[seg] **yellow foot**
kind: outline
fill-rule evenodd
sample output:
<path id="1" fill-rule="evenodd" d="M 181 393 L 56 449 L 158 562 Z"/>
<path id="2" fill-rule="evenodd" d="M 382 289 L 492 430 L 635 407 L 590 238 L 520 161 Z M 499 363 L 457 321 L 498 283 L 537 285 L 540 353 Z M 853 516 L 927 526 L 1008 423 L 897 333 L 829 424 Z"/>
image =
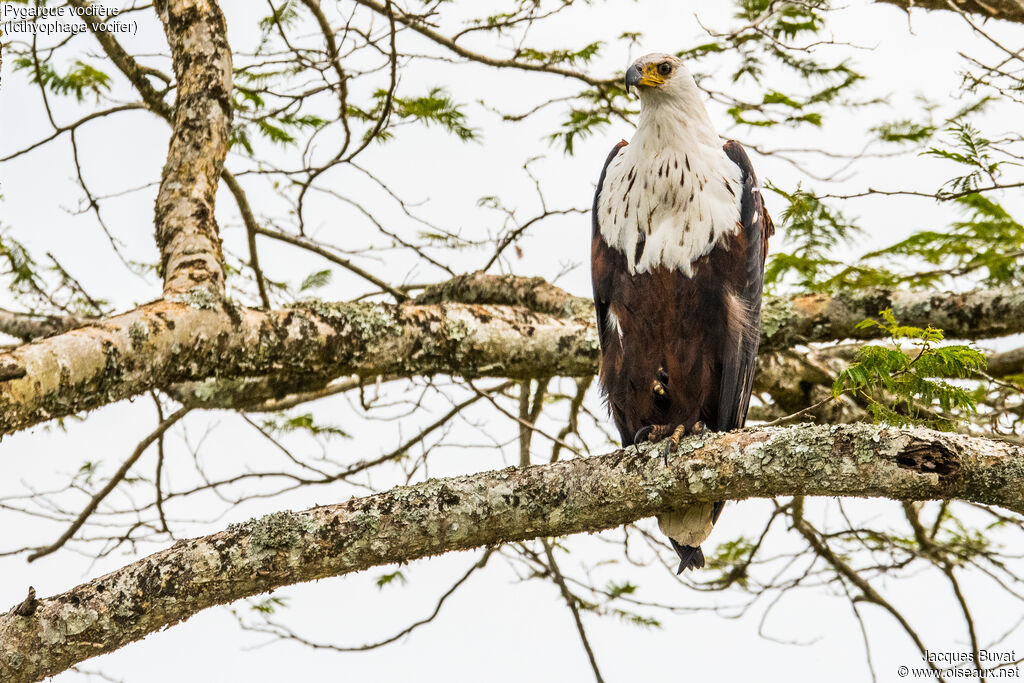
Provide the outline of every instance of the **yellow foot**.
<path id="1" fill-rule="evenodd" d="M 656 397 L 662 399 L 667 399 L 668 395 L 667 390 L 668 376 L 663 368 L 659 368 L 656 377 L 652 383 L 651 390 Z"/>

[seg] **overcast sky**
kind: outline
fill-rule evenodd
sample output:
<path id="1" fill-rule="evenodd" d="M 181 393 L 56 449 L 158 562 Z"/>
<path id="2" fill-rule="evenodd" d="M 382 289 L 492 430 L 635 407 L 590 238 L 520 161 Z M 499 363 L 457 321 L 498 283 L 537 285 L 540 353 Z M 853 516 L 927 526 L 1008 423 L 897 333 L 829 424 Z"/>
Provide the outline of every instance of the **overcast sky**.
<path id="1" fill-rule="evenodd" d="M 438 620 L 394 645 L 367 653 L 335 654 L 279 643 L 239 631 L 227 607 L 208 610 L 179 626 L 84 665 L 125 681 L 252 680 L 398 681 L 402 680 L 583 681 L 592 678 L 571 620 L 552 583 L 522 581 L 497 557 L 445 606 Z M 560 79 L 424 61 L 403 73 L 402 86 L 446 84 L 484 134 L 480 143 L 462 144 L 433 130 L 410 128 L 365 161 L 439 223 L 482 233 L 498 231 L 502 217 L 474 205 L 479 197 L 497 195 L 527 216 L 537 209 L 532 183 L 520 167 L 532 155 L 546 155 L 534 167 L 551 208 L 588 207 L 601 162 L 613 144 L 632 130 L 619 121 L 582 142 L 572 158 L 549 146 L 544 138 L 558 122 L 558 110 L 517 127 L 498 127 L 489 107 L 518 112 L 576 86 Z M 606 680 L 868 680 L 860 634 L 846 598 L 818 588 L 784 601 L 760 631 L 785 643 L 758 635 L 761 608 L 737 620 L 704 613 L 665 615 L 661 630 L 643 630 L 614 620 L 583 616 Z M 835 113 L 818 132 L 730 130 L 722 107 L 709 107 L 720 131 L 769 148 L 816 147 L 850 153 L 863 147 L 865 122 L 919 114 L 914 99 L 923 94 L 947 114 L 956 108 L 962 51 L 983 48 L 954 14 L 917 12 L 912 19 L 889 5 L 855 3 L 831 20 L 836 40 L 863 48 L 835 47 L 835 54 L 848 54 L 867 79 L 861 93 L 886 97 L 891 111 Z M 0 224 L 40 256 L 50 251 L 86 285 L 121 309 L 158 297 L 160 287 L 126 272 L 92 217 L 72 214 L 80 199 L 66 140 L 60 140 L 25 158 L 0 166 Z M 430 612 L 437 597 L 480 556 L 476 550 L 416 562 L 405 569 L 409 584 L 378 590 L 373 581 L 392 567 L 280 590 L 290 606 L 282 618 L 313 640 L 354 646 L 389 635 Z M 64 431 L 45 425 L 4 439 L 0 496 L 47 488 L 87 460 L 117 462 L 153 425 L 152 403 L 141 399 L 97 410 L 84 422 L 68 421 Z M 598 76 L 620 70 L 641 53 L 678 50 L 704 40 L 694 13 L 708 26 L 729 27 L 730 6 L 726 4 L 644 1 L 584 7 L 531 33 L 533 43 L 547 47 L 614 39 L 628 29 L 646 36 L 635 50 L 610 49 L 589 69 Z M 158 181 L 167 139 L 166 125 L 146 112 L 133 112 L 87 127 L 79 134 L 88 178 L 99 195 Z M 522 242 L 524 256 L 511 264 L 517 274 L 554 277 L 573 265 L 558 283 L 577 294 L 589 295 L 589 218 L 572 216 L 547 221 Z M 0 610 L 21 601 L 30 583 L 42 595 L 53 595 L 132 560 L 119 552 L 96 562 L 65 549 L 28 566 L 22 558 L 0 558 Z M 923 200 L 869 198 L 842 205 L 866 230 L 863 249 L 891 242 L 916 229 L 949 225 L 951 208 Z M 259 459 L 266 447 L 227 413 L 196 416 L 169 439 L 181 455 L 213 426 L 202 449 L 210 469 L 238 470 L 240 457 Z M 919 625 L 926 642 L 953 652 L 966 649 L 959 620 L 932 596 L 947 589 L 928 577 L 878 586 Z M 0 89 L 0 157 L 49 132 L 35 92 L 5 58 Z M 950 175 L 933 161 L 913 158 L 861 162 L 834 191 L 895 188 L 932 190 Z M 153 261 L 152 188 L 112 201 L 105 218 L 131 258 Z M 192 509 L 185 533 L 199 535 L 268 511 L 339 501 L 359 492 L 340 484 L 241 507 L 222 518 Z M 349 427 L 357 438 L 333 446 L 354 458 L 375 456 L 398 443 L 392 431 L 359 423 L 345 397 L 318 402 L 316 414 Z M 892 619 L 864 606 L 880 680 L 894 680 L 896 666 L 917 664 L 913 648 Z M 358 244 L 364 229 L 352 213 L 318 198 L 311 211 L 315 231 L 338 244 Z M 697 595 L 653 572 L 645 572 L 640 596 L 686 607 L 730 604 L 730 594 Z M 729 506 L 710 543 L 714 544 L 758 528 L 770 503 L 753 501 Z M 262 257 L 270 275 L 294 279 L 323 265 L 292 250 L 265 243 Z M 0 550 L 26 543 L 46 543 L 54 528 L 0 513 Z M 484 425 L 456 424 L 455 439 L 478 444 L 489 430 L 499 442 L 513 438 L 514 426 L 481 409 L 470 414 Z M 760 177 L 790 190 L 798 183 L 822 188 L 800 170 L 777 158 L 752 155 Z M 989 596 L 985 585 L 965 580 L 981 616 L 990 624 L 1012 625 L 1020 608 Z M 429 472 L 435 477 L 501 466 L 493 457 L 483 460 L 470 449 L 449 449 Z M 253 44 L 251 2 L 224 2 L 233 47 Z M 571 572 L 607 552 L 607 546 L 596 536 L 576 538 L 560 562 Z M 384 256 L 369 266 L 388 280 L 438 278 L 420 265 Z M 161 52 L 165 43 L 157 21 L 149 21 L 124 43 L 140 53 Z M 238 223 L 224 194 L 218 209 L 228 248 L 244 254 Z M 854 518 L 877 522 L 898 511 L 897 505 L 856 501 L 846 509 Z M 992 135 L 1015 128 L 1014 112 L 999 109 L 984 119 Z M 322 297 L 349 298 L 360 283 L 340 275 Z M 90 108 L 88 101 L 80 107 L 58 104 L 56 119 L 66 123 Z M 840 167 L 840 161 L 811 157 L 807 165 L 821 175 Z M 337 186 L 362 191 L 359 177 L 338 173 Z M 633 576 L 624 566 L 598 569 L 609 579 Z M 1024 201 L 1008 197 L 1006 207 L 1024 215 Z M 466 268 L 480 265 L 480 253 L 465 255 Z M 1024 651 L 1024 641 L 1013 635 L 1005 645 Z M 269 200 L 259 206 L 267 213 L 284 210 Z M 769 193 L 767 203 L 777 215 L 782 205 Z M 53 680 L 76 681 L 77 674 L 65 673 Z M 997 26 L 998 35 L 1021 35 Z M 398 220 L 393 206 L 380 211 Z"/>

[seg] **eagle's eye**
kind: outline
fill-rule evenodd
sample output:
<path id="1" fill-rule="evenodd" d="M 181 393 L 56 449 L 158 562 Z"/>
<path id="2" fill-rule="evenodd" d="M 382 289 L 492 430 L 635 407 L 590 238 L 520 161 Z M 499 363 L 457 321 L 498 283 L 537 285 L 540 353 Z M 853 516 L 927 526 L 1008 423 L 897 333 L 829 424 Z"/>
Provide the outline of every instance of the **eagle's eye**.
<path id="1" fill-rule="evenodd" d="M 663 62 L 658 65 L 658 71 L 660 75 L 665 76 L 669 75 L 671 73 L 672 67 L 669 62 Z"/>

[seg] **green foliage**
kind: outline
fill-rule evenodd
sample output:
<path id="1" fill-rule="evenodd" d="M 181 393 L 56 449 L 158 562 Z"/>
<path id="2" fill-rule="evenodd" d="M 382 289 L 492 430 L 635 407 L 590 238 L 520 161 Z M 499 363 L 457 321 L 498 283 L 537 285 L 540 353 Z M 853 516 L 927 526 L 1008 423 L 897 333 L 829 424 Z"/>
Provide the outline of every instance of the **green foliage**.
<path id="1" fill-rule="evenodd" d="M 456 104 L 444 88 L 432 87 L 426 95 L 415 97 L 405 97 L 393 96 L 391 104 L 391 113 L 400 119 L 412 122 L 418 122 L 428 126 L 436 125 L 464 141 L 478 140 L 478 130 L 467 126 L 467 118 L 460 105 Z M 352 107 L 350 114 L 367 121 L 376 121 L 380 116 L 387 100 L 388 90 L 379 89 L 374 94 L 375 105 L 371 110 L 365 112 Z M 382 141 L 390 139 L 393 135 L 383 128 L 377 133 L 377 138 Z"/>
<path id="2" fill-rule="evenodd" d="M 565 153 L 571 156 L 574 152 L 574 145 L 577 140 L 585 138 L 610 122 L 609 113 L 599 108 L 591 109 L 584 109 L 572 108 L 569 113 L 569 118 L 561 124 L 560 129 L 549 136 L 549 141 L 553 144 L 561 142 Z"/>
<path id="3" fill-rule="evenodd" d="M 919 143 L 930 139 L 934 134 L 936 130 L 935 126 L 916 122 L 906 119 L 889 122 L 884 122 L 870 129 L 881 141 L 891 143 Z"/>
<path id="4" fill-rule="evenodd" d="M 85 461 L 74 475 L 73 481 L 87 489 L 91 488 L 94 477 L 98 469 L 98 463 L 93 461 Z"/>
<path id="5" fill-rule="evenodd" d="M 718 568 L 729 567 L 738 563 L 744 563 L 748 561 L 750 554 L 755 550 L 755 545 L 748 539 L 742 536 L 735 539 L 719 544 L 715 550 L 714 554 L 707 558 L 709 568 Z"/>
<path id="6" fill-rule="evenodd" d="M 331 282 L 333 275 L 333 271 L 329 269 L 325 269 L 311 273 L 303 280 L 298 291 L 302 292 L 319 289 L 326 286 Z"/>
<path id="7" fill-rule="evenodd" d="M 576 96 L 577 101 L 569 110 L 567 119 L 560 124 L 559 129 L 547 137 L 549 144 L 561 146 L 565 154 L 572 155 L 575 150 L 575 143 L 599 131 L 609 124 L 613 117 L 627 117 L 638 113 L 623 85 L 614 84 L 584 90 Z"/>
<path id="8" fill-rule="evenodd" d="M 260 19 L 259 26 L 261 33 L 261 38 L 258 53 L 262 51 L 272 34 L 280 28 L 293 26 L 299 20 L 299 13 L 297 7 L 298 3 L 293 0 L 282 0 L 278 5 L 271 4 L 272 13 Z"/>
<path id="9" fill-rule="evenodd" d="M 896 426 L 923 425 L 946 430 L 952 429 L 958 416 L 976 412 L 976 400 L 972 392 L 944 380 L 967 378 L 986 367 L 985 357 L 976 350 L 964 345 L 937 346 L 943 339 L 942 331 L 931 327 L 923 328 L 899 325 L 891 310 L 881 311 L 881 320 L 867 319 L 858 325 L 860 329 L 875 327 L 882 329 L 890 338 L 892 346 L 866 345 L 858 350 L 856 362 L 839 374 L 833 386 L 833 395 L 837 397 L 848 391 L 865 402 L 876 422 L 885 422 Z M 912 354 L 904 351 L 901 341 L 908 341 L 915 350 Z"/>
<path id="10" fill-rule="evenodd" d="M 597 56 L 603 43 L 602 41 L 596 41 L 585 46 L 579 50 L 563 49 L 547 51 L 525 48 L 519 51 L 519 55 L 523 60 L 536 62 L 548 65 L 555 65 L 578 66 L 587 64 Z"/>
<path id="11" fill-rule="evenodd" d="M 957 564 L 964 564 L 972 558 L 990 552 L 995 546 L 991 537 L 991 531 L 1007 524 L 1006 520 L 999 519 L 982 528 L 968 526 L 959 518 L 946 508 L 937 538 L 947 552 L 954 557 Z"/>
<path id="12" fill-rule="evenodd" d="M 823 22 L 820 11 L 828 7 L 827 2 L 815 2 L 799 3 L 786 2 L 778 3 L 780 7 L 773 22 L 768 25 L 768 30 L 774 38 L 794 39 L 804 32 L 816 32 L 822 28 Z M 770 0 L 738 0 L 736 17 L 747 22 L 751 22 L 759 20 L 770 10 L 775 3 Z"/>
<path id="13" fill-rule="evenodd" d="M 42 286 L 38 273 L 38 266 L 26 247 L 21 243 L 10 236 L 6 230 L 1 230 L 0 238 L 0 273 L 11 278 L 7 286 L 13 294 L 21 294 L 40 291 Z"/>
<path id="14" fill-rule="evenodd" d="M 831 209 L 813 194 L 798 187 L 792 194 L 768 183 L 767 187 L 789 203 L 781 215 L 781 232 L 788 250 L 770 255 L 764 281 L 769 290 L 787 284 L 808 291 L 831 291 L 896 286 L 934 287 L 971 274 L 973 285 L 1016 286 L 1024 283 L 1024 226 L 995 200 L 979 191 L 986 182 L 996 184 L 1002 166 L 1010 162 L 993 160 L 991 142 L 966 123 L 955 123 L 950 126 L 955 143 L 952 149 L 931 148 L 924 154 L 951 160 L 968 167 L 970 171 L 949 181 L 936 198 L 951 201 L 967 215 L 944 229 L 922 230 L 893 245 L 865 254 L 849 265 L 835 258 L 861 231 L 841 213 Z M 933 136 L 934 127 L 904 120 L 878 126 L 873 131 L 882 139 L 897 143 L 920 143 Z"/>
<path id="15" fill-rule="evenodd" d="M 58 309 L 61 313 L 86 316 L 106 313 L 104 307 L 109 303 L 103 299 L 90 297 L 86 294 L 77 280 L 60 265 L 51 254 L 46 254 L 52 265 L 40 265 L 35 259 L 24 244 L 12 237 L 7 229 L 0 225 L 0 277 L 5 278 L 7 290 L 31 312 L 51 312 Z"/>
<path id="16" fill-rule="evenodd" d="M 735 123 L 755 127 L 822 125 L 828 104 L 855 104 L 842 99 L 863 77 L 848 61 L 828 62 L 817 59 L 814 52 L 803 47 L 801 43 L 815 43 L 824 30 L 830 6 L 826 0 L 807 2 L 773 2 L 769 0 L 738 0 L 736 16 L 745 25 L 741 30 L 716 34 L 716 40 L 676 53 L 691 63 L 721 53 L 735 54 L 740 59 L 731 74 L 732 83 L 747 83 L 755 86 L 761 93 L 759 97 L 743 98 L 730 94 L 733 103 L 727 110 Z M 793 91 L 791 79 L 795 75 L 801 84 L 802 92 Z M 788 84 L 785 93 L 780 87 L 782 83 Z"/>
<path id="17" fill-rule="evenodd" d="M 88 93 L 93 93 L 98 100 L 102 92 L 110 90 L 110 77 L 105 73 L 80 60 L 75 60 L 69 70 L 63 75 L 59 74 L 49 62 L 38 61 L 27 55 L 14 59 L 14 69 L 30 71 L 29 81 L 42 85 L 58 95 L 74 95 L 79 102 L 83 101 Z"/>
<path id="18" fill-rule="evenodd" d="M 628 581 L 622 582 L 610 581 L 604 589 L 606 600 L 600 604 L 596 604 L 585 601 L 576 596 L 576 602 L 580 609 L 590 611 L 603 616 L 613 616 L 625 623 L 645 629 L 660 629 L 663 625 L 658 619 L 621 607 L 612 605 L 611 603 L 625 596 L 630 596 L 636 593 L 639 587 Z"/>
<path id="19" fill-rule="evenodd" d="M 637 586 L 628 581 L 620 583 L 611 580 L 605 587 L 605 591 L 611 599 L 615 599 L 625 595 L 633 595 L 637 590 Z"/>
<path id="20" fill-rule="evenodd" d="M 843 265 L 830 256 L 838 248 L 847 245 L 862 232 L 855 224 L 840 212 L 827 206 L 813 194 L 798 187 L 794 192 L 789 193 L 774 185 L 768 183 L 766 187 L 786 200 L 788 204 L 781 214 L 782 232 L 787 245 L 793 247 L 788 252 L 772 254 L 767 262 L 764 281 L 767 288 L 774 288 L 788 280 L 805 291 L 830 291 L 844 284 L 843 278 L 835 276 L 834 271 Z"/>
<path id="21" fill-rule="evenodd" d="M 973 192 L 979 189 L 987 182 L 996 184 L 1001 168 L 1006 162 L 993 160 L 993 146 L 991 141 L 983 136 L 970 123 L 960 120 L 950 124 L 948 131 L 952 136 L 951 147 L 947 148 L 931 147 L 925 154 L 953 161 L 970 169 L 964 175 L 953 178 L 943 186 L 948 188 L 945 193 L 940 193 L 940 197 Z"/>
<path id="22" fill-rule="evenodd" d="M 625 623 L 645 629 L 658 629 L 662 628 L 662 624 L 658 619 L 631 611 L 618 608 L 609 608 L 607 613 L 618 618 Z"/>
<path id="23" fill-rule="evenodd" d="M 910 283 L 916 286 L 933 286 L 945 278 L 976 272 L 980 273 L 982 283 L 991 287 L 1024 284 L 1024 226 L 1015 220 L 1000 204 L 980 194 L 971 193 L 953 201 L 968 214 L 966 220 L 952 222 L 952 228 L 938 231 L 927 230 L 918 232 L 892 246 L 864 255 L 864 261 L 898 257 L 910 257 L 938 267 L 929 271 L 899 274 L 889 273 L 887 279 L 894 283 Z"/>
<path id="24" fill-rule="evenodd" d="M 393 572 L 383 574 L 377 577 L 375 582 L 378 589 L 382 589 L 386 586 L 396 582 L 405 585 L 408 581 L 402 571 L 397 570 Z"/>
<path id="25" fill-rule="evenodd" d="M 313 114 L 277 113 L 272 115 L 264 113 L 266 102 L 257 89 L 236 83 L 233 93 L 236 123 L 233 127 L 230 143 L 232 147 L 242 146 L 250 155 L 254 152 L 251 134 L 254 131 L 269 142 L 284 146 L 296 145 L 298 136 L 304 131 L 315 131 L 328 124 L 326 120 Z"/>
<path id="26" fill-rule="evenodd" d="M 250 604 L 250 608 L 254 611 L 267 615 L 275 613 L 278 609 L 287 607 L 287 602 L 285 598 L 275 597 L 272 596 L 259 601 L 254 602 Z"/>
<path id="27" fill-rule="evenodd" d="M 336 437 L 345 438 L 351 438 L 350 434 L 339 427 L 315 423 L 312 413 L 305 413 L 293 417 L 277 418 L 270 418 L 263 420 L 262 426 L 265 430 L 275 433 L 286 433 L 305 432 L 313 436 L 320 436 L 328 438 Z"/>
<path id="28" fill-rule="evenodd" d="M 713 554 L 709 554 L 707 558 L 707 571 L 717 571 L 718 575 L 708 581 L 709 584 L 719 589 L 735 584 L 742 586 L 747 586 L 748 568 L 752 558 L 757 549 L 757 545 L 749 539 L 741 537 L 719 544 Z"/>

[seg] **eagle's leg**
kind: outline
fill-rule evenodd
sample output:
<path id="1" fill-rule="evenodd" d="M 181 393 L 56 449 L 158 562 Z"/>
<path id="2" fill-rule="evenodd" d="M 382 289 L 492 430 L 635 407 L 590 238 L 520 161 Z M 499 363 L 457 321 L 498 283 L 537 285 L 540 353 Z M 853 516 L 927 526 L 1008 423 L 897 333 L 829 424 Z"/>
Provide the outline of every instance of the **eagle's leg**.
<path id="1" fill-rule="evenodd" d="M 681 439 L 686 436 L 699 434 L 706 430 L 703 422 L 699 421 L 689 428 L 682 424 L 678 425 L 667 424 L 663 425 L 646 425 L 636 432 L 633 442 L 637 444 L 647 441 L 653 443 L 665 439 L 662 454 L 663 459 L 667 467 L 669 454 L 673 451 L 678 449 Z"/>
<path id="2" fill-rule="evenodd" d="M 684 436 L 701 434 L 706 428 L 703 422 L 698 421 L 692 426 L 688 428 L 684 425 L 665 424 L 661 425 L 646 425 L 638 430 L 634 436 L 633 443 L 638 444 L 645 442 L 658 442 L 670 436 L 673 448 L 678 448 L 679 442 Z"/>
<path id="3" fill-rule="evenodd" d="M 645 442 L 655 442 L 660 441 L 671 434 L 676 427 L 673 425 L 664 424 L 666 425 L 646 425 L 638 430 L 635 435 L 633 440 L 634 444 L 639 444 Z"/>
<path id="4" fill-rule="evenodd" d="M 668 466 L 668 458 L 671 452 L 678 449 L 680 440 L 687 434 L 686 426 L 681 424 L 675 427 L 668 439 L 666 439 L 663 447 L 662 456 L 663 462 L 666 467 Z"/>
<path id="5" fill-rule="evenodd" d="M 668 401 L 668 375 L 664 368 L 659 368 L 655 379 L 652 383 L 651 390 L 655 397 L 656 402 Z"/>

